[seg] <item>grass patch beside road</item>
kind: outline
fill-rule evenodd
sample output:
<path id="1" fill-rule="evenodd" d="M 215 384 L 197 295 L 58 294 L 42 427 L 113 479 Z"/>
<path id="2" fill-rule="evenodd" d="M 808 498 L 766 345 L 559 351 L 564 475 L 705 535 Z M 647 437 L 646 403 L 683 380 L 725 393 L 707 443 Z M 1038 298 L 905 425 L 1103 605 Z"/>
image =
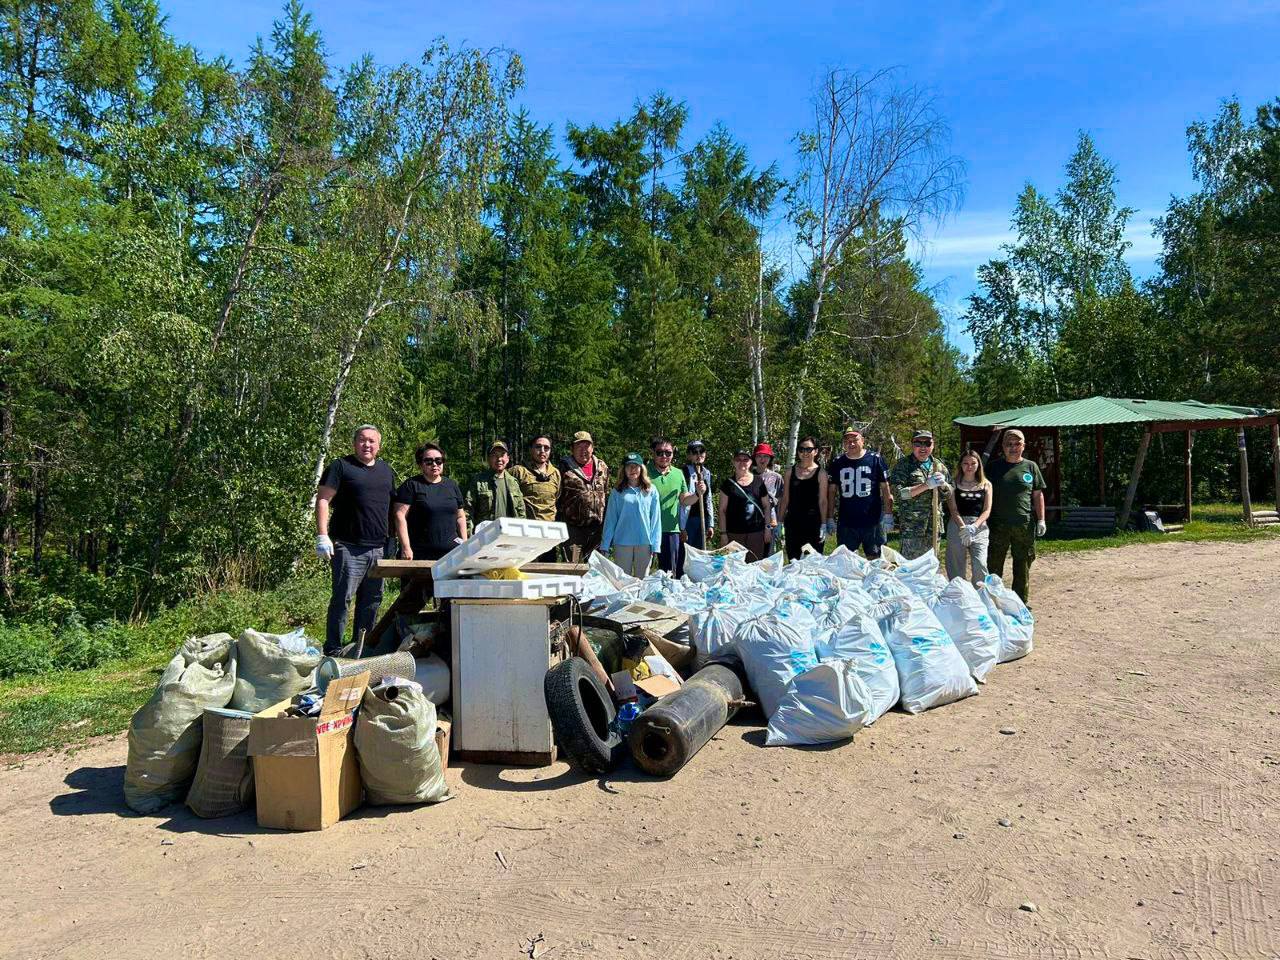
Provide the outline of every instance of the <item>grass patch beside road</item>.
<path id="1" fill-rule="evenodd" d="M 1250 527 L 1244 524 L 1240 503 L 1209 503 L 1193 507 L 1193 519 L 1178 533 L 1167 533 L 1126 531 L 1103 537 L 1090 536 L 1072 537 L 1055 536 L 1052 527 L 1049 536 L 1037 542 L 1037 555 L 1045 555 L 1118 547 L 1136 544 L 1193 541 L 1222 541 L 1243 542 L 1280 537 L 1280 527 Z"/>
<path id="2" fill-rule="evenodd" d="M 0 681 L 0 757 L 57 747 L 125 729 L 133 713 L 148 699 L 163 668 L 175 650 L 188 637 L 226 631 L 236 637 L 248 627 L 268 632 L 282 632 L 301 627 L 312 637 L 321 639 L 329 589 L 327 577 L 301 577 L 271 591 L 231 590 L 186 601 L 144 622 L 111 625 L 111 636 L 117 638 L 119 655 L 107 657 L 88 669 L 44 669 L 23 672 Z M 39 631 L 11 631 L 9 643 L 40 642 Z M 40 662 L 43 651 L 32 651 L 29 658 L 12 657 L 14 662 Z"/>

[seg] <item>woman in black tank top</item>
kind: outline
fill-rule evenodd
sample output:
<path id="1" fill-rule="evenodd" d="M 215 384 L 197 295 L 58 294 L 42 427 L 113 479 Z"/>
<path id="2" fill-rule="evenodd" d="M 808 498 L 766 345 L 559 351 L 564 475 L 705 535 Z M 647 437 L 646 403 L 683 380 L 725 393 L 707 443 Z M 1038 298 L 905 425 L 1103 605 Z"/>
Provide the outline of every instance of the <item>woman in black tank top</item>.
<path id="1" fill-rule="evenodd" d="M 985 477 L 981 460 L 975 451 L 969 450 L 963 454 L 956 473 L 957 480 L 947 500 L 947 507 L 950 517 L 947 529 L 946 565 L 948 578 L 965 577 L 969 575 L 968 567 L 972 566 L 971 582 L 978 583 L 986 576 L 989 533 L 987 522 L 992 507 L 992 487 Z"/>
<path id="2" fill-rule="evenodd" d="M 822 506 L 826 501 L 828 479 L 825 471 L 816 465 L 817 442 L 813 437 L 804 437 L 797 447 L 797 462 L 788 470 L 779 512 L 784 524 L 786 556 L 790 560 L 799 559 L 805 544 L 811 545 L 820 555 L 823 551 L 822 521 Z"/>

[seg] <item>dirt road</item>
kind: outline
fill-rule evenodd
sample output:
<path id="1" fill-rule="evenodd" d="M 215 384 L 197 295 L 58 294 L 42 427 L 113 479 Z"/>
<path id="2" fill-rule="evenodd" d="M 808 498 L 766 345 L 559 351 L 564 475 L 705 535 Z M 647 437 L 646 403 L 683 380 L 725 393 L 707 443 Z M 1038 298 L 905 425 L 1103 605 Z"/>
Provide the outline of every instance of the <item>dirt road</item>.
<path id="1" fill-rule="evenodd" d="M 652 781 L 632 771 L 604 781 L 581 779 L 562 764 L 542 771 L 458 768 L 449 773 L 457 798 L 434 808 L 365 810 L 323 834 L 259 832 L 251 815 L 207 823 L 174 806 L 168 819 L 130 816 L 121 805 L 124 738 L 0 772 L 0 855 L 7 881 L 0 896 L 0 955 L 18 957 L 357 957 L 520 958 L 530 936 L 539 957 L 714 958 L 1062 958 L 1274 958 L 1280 956 L 1280 638 L 1276 600 L 1280 542 L 1248 544 L 1167 544 L 1046 558 L 1036 565 L 1037 650 L 1025 661 L 998 667 L 980 696 L 915 717 L 891 712 L 849 744 L 829 749 L 764 749 L 760 728 L 730 725 L 671 782 Z"/>

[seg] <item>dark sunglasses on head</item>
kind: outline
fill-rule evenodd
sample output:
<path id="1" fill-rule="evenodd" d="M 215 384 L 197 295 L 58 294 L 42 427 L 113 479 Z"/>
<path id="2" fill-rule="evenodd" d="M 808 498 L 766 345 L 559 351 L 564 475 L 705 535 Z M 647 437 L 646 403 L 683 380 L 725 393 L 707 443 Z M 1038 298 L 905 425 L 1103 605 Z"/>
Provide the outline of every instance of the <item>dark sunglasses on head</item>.
<path id="1" fill-rule="evenodd" d="M 440 465 L 444 463 L 444 457 L 436 457 L 426 456 L 419 460 L 419 464 Z"/>

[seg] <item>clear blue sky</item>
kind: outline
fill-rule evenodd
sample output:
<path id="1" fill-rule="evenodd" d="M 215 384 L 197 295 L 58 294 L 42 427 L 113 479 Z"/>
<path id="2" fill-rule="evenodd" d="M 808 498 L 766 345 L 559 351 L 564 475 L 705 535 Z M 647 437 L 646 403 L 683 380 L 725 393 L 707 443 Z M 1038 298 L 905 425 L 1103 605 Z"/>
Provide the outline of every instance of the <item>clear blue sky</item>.
<path id="1" fill-rule="evenodd" d="M 1280 94 L 1280 3 L 1275 0 L 1177 0 L 1123 4 L 1085 2 L 860 4 L 788 2 L 617 3 L 583 0 L 557 2 L 401 2 L 352 0 L 309 3 L 337 65 L 368 51 L 385 63 L 415 58 L 435 35 L 481 47 L 504 46 L 519 52 L 526 66 L 526 86 L 519 98 L 537 120 L 563 134 L 566 122 L 606 124 L 628 113 L 636 99 L 661 89 L 689 104 L 689 143 L 722 120 L 762 167 L 776 160 L 784 175 L 790 170 L 794 132 L 804 124 L 812 80 L 828 65 L 870 68 L 901 65 L 912 80 L 932 87 L 953 130 L 954 148 L 968 166 L 965 207 L 932 235 L 921 257 L 928 283 L 944 285 L 939 297 L 952 314 L 973 289 L 974 270 L 1005 241 L 1010 206 L 1027 180 L 1052 193 L 1080 129 L 1089 131 L 1118 170 L 1121 202 L 1136 208 L 1131 265 L 1139 276 L 1151 272 L 1156 249 L 1148 224 L 1174 194 L 1192 189 L 1183 133 L 1189 121 L 1212 115 L 1223 98 L 1238 95 L 1247 111 Z M 241 59 L 254 37 L 268 32 L 282 5 L 260 0 L 161 0 L 175 35 L 206 52 Z M 953 320 L 952 339 L 968 346 Z"/>

